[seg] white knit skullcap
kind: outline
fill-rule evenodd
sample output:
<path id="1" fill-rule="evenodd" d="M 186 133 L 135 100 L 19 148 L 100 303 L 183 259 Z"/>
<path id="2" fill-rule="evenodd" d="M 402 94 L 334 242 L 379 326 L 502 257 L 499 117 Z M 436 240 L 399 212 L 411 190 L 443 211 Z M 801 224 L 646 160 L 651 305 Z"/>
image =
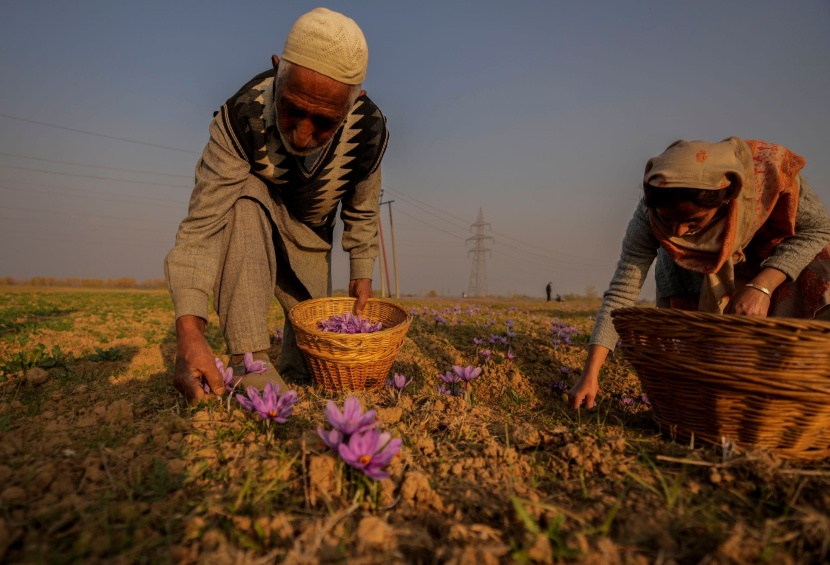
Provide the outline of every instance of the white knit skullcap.
<path id="1" fill-rule="evenodd" d="M 298 19 L 289 31 L 282 54 L 282 58 L 293 63 L 310 69 L 343 83 L 353 85 L 361 84 L 365 78 L 368 61 L 368 50 L 365 38 L 361 30 L 353 20 L 339 13 L 320 7 L 305 14 Z"/>

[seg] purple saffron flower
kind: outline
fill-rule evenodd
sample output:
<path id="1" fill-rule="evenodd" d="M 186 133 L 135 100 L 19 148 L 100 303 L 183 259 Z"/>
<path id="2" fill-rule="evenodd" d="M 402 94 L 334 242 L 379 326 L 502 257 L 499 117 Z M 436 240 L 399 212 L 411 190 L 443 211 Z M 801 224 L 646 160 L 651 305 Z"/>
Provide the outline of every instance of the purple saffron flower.
<path id="1" fill-rule="evenodd" d="M 215 357 L 215 363 L 222 376 L 224 384 L 226 389 L 233 390 L 235 387 L 233 370 L 231 367 L 225 368 L 221 359 Z M 200 379 L 200 384 L 206 393 L 212 393 L 211 388 L 206 379 L 203 375 Z"/>
<path id="2" fill-rule="evenodd" d="M 250 386 L 246 389 L 247 398 L 239 393 L 236 397 L 237 401 L 244 407 L 249 410 L 256 411 L 263 419 L 280 423 L 285 423 L 293 411 L 293 406 L 298 400 L 296 392 L 292 390 L 288 390 L 284 394 L 280 394 L 280 387 L 272 382 L 266 384 L 261 396 L 259 391 L 256 387 Z"/>
<path id="3" fill-rule="evenodd" d="M 234 382 L 234 373 L 232 367 L 229 367 L 222 371 L 223 380 L 225 387 L 231 390 L 236 386 Z M 241 381 L 241 376 L 239 380 Z"/>
<path id="4" fill-rule="evenodd" d="M 566 375 L 570 373 L 570 368 L 569 368 L 566 366 L 561 366 L 560 369 L 561 373 Z"/>
<path id="5" fill-rule="evenodd" d="M 392 377 L 387 379 L 386 386 L 394 388 L 399 391 L 403 389 L 413 378 L 407 379 L 405 375 L 395 373 Z"/>
<path id="6" fill-rule="evenodd" d="M 317 432 L 320 437 L 325 444 L 325 445 L 334 450 L 337 450 L 339 445 L 343 442 L 343 434 L 339 431 L 335 429 L 329 430 L 324 430 L 318 427 Z"/>
<path id="7" fill-rule="evenodd" d="M 510 360 L 514 360 L 516 358 L 516 354 L 513 352 L 509 350 L 506 355 L 506 358 Z"/>
<path id="8" fill-rule="evenodd" d="M 488 337 L 488 342 L 493 345 L 500 343 L 500 336 L 493 334 Z"/>
<path id="9" fill-rule="evenodd" d="M 634 404 L 634 399 L 629 397 L 624 397 L 622 400 L 622 404 L 626 406 L 633 406 Z"/>
<path id="10" fill-rule="evenodd" d="M 482 369 L 471 366 L 464 367 L 453 365 L 453 374 L 457 377 L 456 382 L 460 379 L 467 384 L 474 380 L 482 373 Z"/>
<path id="11" fill-rule="evenodd" d="M 275 328 L 275 335 L 277 340 L 281 342 L 284 338 L 284 330 L 279 328 Z"/>
<path id="12" fill-rule="evenodd" d="M 476 346 L 482 345 L 484 342 L 484 340 L 479 338 L 473 338 L 473 341 Z"/>
<path id="13" fill-rule="evenodd" d="M 383 330 L 381 322 L 375 323 L 349 312 L 341 315 L 334 315 L 326 320 L 320 320 L 317 326 L 319 330 L 347 334 L 368 333 Z"/>
<path id="14" fill-rule="evenodd" d="M 260 374 L 265 372 L 269 369 L 266 363 L 260 360 L 254 360 L 253 353 L 249 352 L 245 352 L 243 356 L 243 363 L 245 370 L 245 374 Z"/>
<path id="15" fill-rule="evenodd" d="M 461 381 L 462 379 L 461 375 L 457 374 L 453 372 L 448 371 L 444 374 L 440 374 L 439 377 L 443 382 L 447 384 L 452 385 Z"/>
<path id="16" fill-rule="evenodd" d="M 648 407 L 652 406 L 646 394 L 642 394 L 640 398 L 640 402 L 644 405 Z"/>
<path id="17" fill-rule="evenodd" d="M 434 318 L 436 325 L 442 324 L 446 324 L 446 321 L 444 317 L 439 314 L 434 314 Z"/>
<path id="18" fill-rule="evenodd" d="M 352 435 L 347 443 L 339 443 L 338 450 L 341 457 L 348 465 L 361 470 L 369 477 L 375 480 L 387 479 L 389 475 L 385 469 L 399 452 L 402 444 L 402 439 L 392 439 L 391 434 L 374 430 L 368 430 L 363 432 Z"/>
<path id="19" fill-rule="evenodd" d="M 364 413 L 360 402 L 356 397 L 352 396 L 347 399 L 344 403 L 342 413 L 333 401 L 328 401 L 325 412 L 328 420 L 332 427 L 347 436 L 373 428 L 378 424 L 375 410 L 371 410 Z"/>
<path id="20" fill-rule="evenodd" d="M 513 321 L 511 320 L 507 320 L 506 323 L 508 330 L 513 330 L 515 325 Z"/>
<path id="21" fill-rule="evenodd" d="M 484 359 L 485 363 L 489 362 L 492 352 L 488 349 L 484 349 L 479 353 L 482 358 Z"/>
<path id="22" fill-rule="evenodd" d="M 461 388 L 456 386 L 452 385 L 448 388 L 443 385 L 439 384 L 438 387 L 438 392 L 446 396 L 461 396 Z"/>
<path id="23" fill-rule="evenodd" d="M 511 330 L 508 330 L 506 333 L 507 338 L 511 339 L 517 336 L 517 333 Z"/>
<path id="24" fill-rule="evenodd" d="M 553 388 L 554 390 L 564 392 L 569 390 L 569 388 L 567 384 L 563 381 L 557 381 L 553 383 Z"/>

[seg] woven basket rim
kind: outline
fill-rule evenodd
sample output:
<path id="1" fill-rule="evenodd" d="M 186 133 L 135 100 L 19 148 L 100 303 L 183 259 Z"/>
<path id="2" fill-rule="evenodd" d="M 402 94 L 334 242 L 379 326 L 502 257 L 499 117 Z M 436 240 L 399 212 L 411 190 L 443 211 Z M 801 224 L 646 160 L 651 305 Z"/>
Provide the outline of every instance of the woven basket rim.
<path id="1" fill-rule="evenodd" d="M 405 319 L 392 326 L 387 326 L 376 332 L 349 334 L 325 331 L 317 329 L 316 325 L 317 321 L 303 323 L 297 320 L 298 314 L 304 310 L 309 309 L 322 302 L 346 302 L 355 303 L 358 299 L 350 297 L 323 297 L 300 302 L 291 308 L 289 312 L 289 319 L 294 327 L 300 326 L 302 330 L 312 336 L 341 339 L 345 341 L 365 340 L 369 336 L 378 336 L 395 329 L 402 325 L 410 323 L 413 317 L 410 312 L 398 304 L 389 300 L 380 298 L 369 298 L 367 303 L 381 303 L 393 307 L 405 315 Z"/>
<path id="2" fill-rule="evenodd" d="M 773 329 L 777 327 L 795 330 L 812 329 L 830 332 L 830 322 L 820 320 L 785 317 L 768 317 L 748 316 L 691 311 L 668 308 L 647 307 L 639 306 L 631 306 L 613 309 L 610 314 L 612 318 L 649 311 L 649 316 L 655 318 L 678 319 L 693 319 L 703 322 L 711 322 L 717 328 L 722 328 L 730 325 L 735 326 L 756 327 L 768 329 Z"/>

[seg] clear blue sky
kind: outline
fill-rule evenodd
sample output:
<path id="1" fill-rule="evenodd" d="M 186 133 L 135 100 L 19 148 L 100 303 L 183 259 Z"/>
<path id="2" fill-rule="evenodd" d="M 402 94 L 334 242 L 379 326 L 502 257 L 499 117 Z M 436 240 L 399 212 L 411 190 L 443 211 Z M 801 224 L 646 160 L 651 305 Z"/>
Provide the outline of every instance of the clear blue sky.
<path id="1" fill-rule="evenodd" d="M 329 2 L 327 6 L 353 17 L 365 31 L 371 54 L 365 89 L 387 116 L 392 138 L 384 161 L 384 184 L 392 204 L 402 293 L 459 293 L 467 288 L 472 264 L 465 240 L 481 207 L 495 239 L 486 265 L 491 293 L 540 295 L 550 279 L 556 292 L 582 292 L 588 284 L 602 291 L 613 273 L 623 232 L 637 201 L 644 162 L 678 138 L 717 140 L 733 135 L 782 143 L 807 158 L 805 174 L 826 204 L 830 204 L 830 4 L 825 1 L 760 1 L 634 2 L 473 1 L 465 2 Z M 249 78 L 268 67 L 294 19 L 319 3 L 263 1 L 31 1 L 6 4 L 0 26 L 0 276 L 162 278 L 162 262 L 186 209 L 195 163 L 205 143 L 211 114 Z M 334 259 L 334 288 L 346 287 L 346 260 L 341 251 Z M 387 238 L 389 212 L 383 210 Z"/>

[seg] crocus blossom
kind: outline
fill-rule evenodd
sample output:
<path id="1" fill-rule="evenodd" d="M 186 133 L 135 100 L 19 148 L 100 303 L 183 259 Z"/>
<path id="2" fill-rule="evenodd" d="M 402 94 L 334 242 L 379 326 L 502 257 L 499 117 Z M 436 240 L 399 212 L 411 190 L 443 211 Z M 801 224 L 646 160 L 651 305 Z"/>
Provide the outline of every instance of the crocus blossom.
<path id="1" fill-rule="evenodd" d="M 444 385 L 440 384 L 437 387 L 437 391 L 441 394 L 447 396 L 461 396 L 462 392 L 459 387 L 453 386 L 448 387 Z"/>
<path id="2" fill-rule="evenodd" d="M 267 363 L 260 360 L 254 360 L 253 353 L 249 352 L 245 352 L 243 356 L 243 363 L 245 370 L 245 374 L 260 374 L 265 372 L 269 369 Z"/>
<path id="3" fill-rule="evenodd" d="M 479 354 L 483 358 L 485 362 L 489 362 L 490 358 L 492 354 L 491 350 L 487 349 L 483 349 Z"/>
<path id="4" fill-rule="evenodd" d="M 564 392 L 569 390 L 569 387 L 565 382 L 561 381 L 557 381 L 553 383 L 553 389 L 559 391 Z"/>
<path id="5" fill-rule="evenodd" d="M 262 393 L 255 387 L 251 386 L 247 387 L 246 392 L 247 397 L 240 394 L 235 395 L 237 400 L 246 409 L 257 412 L 262 419 L 284 424 L 293 412 L 293 406 L 298 400 L 297 393 L 291 389 L 280 395 L 280 386 L 270 381 L 265 387 Z"/>
<path id="6" fill-rule="evenodd" d="M 336 429 L 328 430 L 324 430 L 318 427 L 317 432 L 320 437 L 325 444 L 325 445 L 334 450 L 337 450 L 339 445 L 343 440 L 343 435 L 340 431 Z"/>
<path id="7" fill-rule="evenodd" d="M 471 366 L 463 367 L 455 365 L 453 367 L 453 373 L 457 376 L 459 380 L 463 380 L 464 383 L 467 384 L 474 380 L 482 373 L 482 370 L 483 369 Z"/>
<path id="8" fill-rule="evenodd" d="M 447 384 L 452 385 L 461 381 L 462 377 L 454 372 L 447 371 L 447 372 L 438 376 L 443 382 Z"/>
<path id="9" fill-rule="evenodd" d="M 327 419 L 334 429 L 348 436 L 352 434 L 373 428 L 377 425 L 376 414 L 376 410 L 370 410 L 364 413 L 360 402 L 356 397 L 352 396 L 347 399 L 344 403 L 342 413 L 334 401 L 328 401 L 325 412 Z"/>
<path id="10" fill-rule="evenodd" d="M 506 358 L 509 360 L 513 360 L 516 358 L 516 354 L 511 350 L 509 350 L 506 354 Z"/>
<path id="11" fill-rule="evenodd" d="M 392 439 L 391 434 L 370 429 L 363 432 L 353 434 L 349 439 L 348 443 L 343 442 L 338 445 L 338 451 L 344 462 L 353 467 L 361 470 L 369 477 L 375 480 L 387 479 L 389 475 L 385 469 L 399 452 L 402 444 L 402 439 Z"/>
<path id="12" fill-rule="evenodd" d="M 407 379 L 405 375 L 395 373 L 392 377 L 388 378 L 385 384 L 389 387 L 394 388 L 399 391 L 403 389 L 410 381 L 411 383 L 412 378 Z"/>
<path id="13" fill-rule="evenodd" d="M 215 363 L 222 376 L 225 388 L 232 390 L 234 387 L 234 376 L 232 367 L 225 368 L 221 359 L 215 357 Z M 200 380 L 200 383 L 203 389 L 207 393 L 211 393 L 212 391 L 210 386 L 203 375 Z"/>
<path id="14" fill-rule="evenodd" d="M 326 320 L 320 320 L 317 325 L 319 330 L 324 331 L 347 334 L 370 333 L 382 330 L 383 329 L 381 321 L 374 323 L 358 315 L 356 316 L 350 312 L 338 315 L 334 315 Z"/>

